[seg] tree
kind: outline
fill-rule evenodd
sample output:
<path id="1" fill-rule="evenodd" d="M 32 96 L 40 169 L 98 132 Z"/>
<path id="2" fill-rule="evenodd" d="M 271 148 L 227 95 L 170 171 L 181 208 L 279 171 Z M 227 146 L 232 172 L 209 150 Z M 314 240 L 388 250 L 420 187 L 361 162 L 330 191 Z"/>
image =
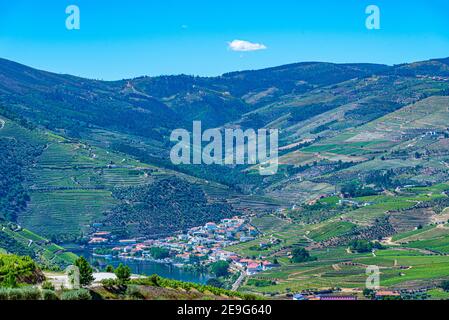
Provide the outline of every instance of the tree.
<path id="1" fill-rule="evenodd" d="M 208 280 L 206 284 L 209 286 L 211 286 L 219 288 L 223 288 L 223 283 L 219 280 L 215 278 L 212 278 Z"/>
<path id="2" fill-rule="evenodd" d="M 93 274 L 93 270 L 88 261 L 83 257 L 79 257 L 75 262 L 75 266 L 78 267 L 79 271 L 80 283 L 83 286 L 87 286 L 91 284 L 94 280 Z"/>
<path id="3" fill-rule="evenodd" d="M 170 253 L 168 249 L 158 247 L 151 247 L 150 249 L 150 253 L 153 258 L 157 260 L 159 260 L 167 258 L 170 256 Z"/>
<path id="4" fill-rule="evenodd" d="M 45 281 L 44 283 L 43 281 L 42 288 L 44 290 L 46 290 L 55 291 L 55 287 L 54 286 L 51 282 L 47 281 Z"/>
<path id="5" fill-rule="evenodd" d="M 210 267 L 211 272 L 217 277 L 224 277 L 228 275 L 229 273 L 229 262 L 225 261 L 218 261 L 211 264 Z"/>
<path id="6" fill-rule="evenodd" d="M 365 288 L 363 291 L 363 295 L 367 298 L 373 299 L 375 295 L 375 291 L 371 289 Z"/>
<path id="7" fill-rule="evenodd" d="M 353 181 L 349 182 L 342 186 L 341 190 L 342 194 L 348 197 L 352 197 L 356 194 L 359 187 L 357 183 Z"/>
<path id="8" fill-rule="evenodd" d="M 122 264 L 120 264 L 115 270 L 115 274 L 120 282 L 123 283 L 124 283 L 130 280 L 131 273 L 131 269 L 127 266 L 125 266 Z"/>
<path id="9" fill-rule="evenodd" d="M 303 248 L 299 247 L 292 250 L 292 261 L 296 263 L 300 263 L 309 261 L 314 260 L 316 259 L 314 258 L 312 258 L 307 250 Z"/>
<path id="10" fill-rule="evenodd" d="M 445 280 L 447 281 L 443 281 L 440 286 L 440 289 L 441 287 L 444 291 L 449 292 L 449 280 Z"/>
<path id="11" fill-rule="evenodd" d="M 106 268 L 106 272 L 110 273 L 114 273 L 114 267 L 112 265 L 108 265 Z"/>
<path id="12" fill-rule="evenodd" d="M 384 247 L 380 242 L 376 241 L 375 241 L 372 246 L 373 246 L 373 249 L 381 250 L 385 249 L 385 245 Z"/>
<path id="13" fill-rule="evenodd" d="M 0 283 L 0 286 L 8 288 L 15 288 L 18 286 L 16 278 L 16 274 L 15 276 L 14 272 L 8 272 L 4 278 L 2 283 Z"/>
<path id="14" fill-rule="evenodd" d="M 350 246 L 351 250 L 361 253 L 371 252 L 373 248 L 373 244 L 371 242 L 364 240 L 354 240 L 350 242 Z"/>

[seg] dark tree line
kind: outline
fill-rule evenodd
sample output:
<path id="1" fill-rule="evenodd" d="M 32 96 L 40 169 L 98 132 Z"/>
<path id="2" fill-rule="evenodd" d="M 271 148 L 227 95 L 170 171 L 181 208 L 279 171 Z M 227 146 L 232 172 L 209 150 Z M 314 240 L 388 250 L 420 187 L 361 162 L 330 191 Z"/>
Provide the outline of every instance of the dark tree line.
<path id="1" fill-rule="evenodd" d="M 217 221 L 235 214 L 230 205 L 223 203 L 216 203 L 210 202 L 201 186 L 186 181 L 176 177 L 171 177 L 154 182 L 150 185 L 115 189 L 112 196 L 121 202 L 105 215 L 105 223 L 117 234 L 121 236 L 152 235 L 157 236 L 171 234 L 176 231 L 185 230 L 189 228 L 204 224 L 210 221 Z"/>
<path id="2" fill-rule="evenodd" d="M 31 165 L 36 157 L 42 152 L 42 146 L 33 145 L 24 141 L 19 141 L 15 139 L 4 138 L 0 138 L 0 219 L 2 213 L 4 219 L 11 221 L 15 221 L 19 213 L 25 209 L 30 198 L 23 184 L 25 180 L 23 172 L 24 168 Z"/>

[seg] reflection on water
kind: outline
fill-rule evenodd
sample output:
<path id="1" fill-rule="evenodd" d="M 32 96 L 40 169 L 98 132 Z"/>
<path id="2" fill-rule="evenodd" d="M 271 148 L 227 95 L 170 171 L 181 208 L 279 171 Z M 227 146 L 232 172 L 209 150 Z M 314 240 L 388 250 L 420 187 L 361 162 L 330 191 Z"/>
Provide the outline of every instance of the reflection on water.
<path id="1" fill-rule="evenodd" d="M 107 265 L 111 265 L 115 268 L 121 263 L 130 267 L 133 274 L 150 275 L 156 274 L 162 277 L 172 279 L 203 284 L 205 284 L 212 276 L 182 269 L 169 264 L 162 264 L 149 261 L 132 260 L 112 259 L 107 259 L 100 257 L 94 257 L 90 252 L 85 251 L 77 253 L 84 256 L 92 265 L 97 266 L 101 269 L 104 269 Z"/>

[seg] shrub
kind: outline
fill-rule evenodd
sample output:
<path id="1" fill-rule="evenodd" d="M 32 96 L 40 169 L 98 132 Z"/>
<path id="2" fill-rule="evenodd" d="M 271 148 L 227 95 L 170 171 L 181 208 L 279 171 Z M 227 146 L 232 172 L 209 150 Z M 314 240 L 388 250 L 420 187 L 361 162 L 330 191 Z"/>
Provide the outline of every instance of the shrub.
<path id="1" fill-rule="evenodd" d="M 141 300 L 145 299 L 144 298 L 143 294 L 140 291 L 138 287 L 133 285 L 134 286 L 128 286 L 127 290 L 126 291 L 126 295 L 134 299 Z"/>
<path id="2" fill-rule="evenodd" d="M 85 289 L 81 289 L 77 290 L 74 290 L 66 291 L 61 294 L 61 300 L 90 300 L 93 298 L 92 297 L 89 291 Z"/>
<path id="3" fill-rule="evenodd" d="M 0 291 L 0 300 L 40 300 L 41 298 L 41 292 L 36 288 L 31 287 L 27 287 L 25 288 L 1 288 Z"/>
<path id="4" fill-rule="evenodd" d="M 440 289 L 441 287 L 444 291 L 449 292 L 449 280 L 445 280 L 447 281 L 443 281 L 440 286 Z"/>
<path id="5" fill-rule="evenodd" d="M 106 288 L 112 288 L 119 285 L 120 284 L 118 279 L 103 279 L 101 282 L 102 286 Z"/>
<path id="6" fill-rule="evenodd" d="M 207 281 L 207 285 L 210 286 L 219 288 L 223 288 L 223 283 L 219 280 L 215 278 L 212 278 Z"/>
<path id="7" fill-rule="evenodd" d="M 23 292 L 22 289 L 12 288 L 14 289 L 6 289 L 8 290 L 7 293 L 8 297 L 7 300 L 24 300 L 23 296 Z"/>
<path id="8" fill-rule="evenodd" d="M 152 275 L 147 278 L 150 285 L 153 286 L 158 287 L 160 286 L 159 281 L 160 277 L 157 275 L 154 274 Z"/>
<path id="9" fill-rule="evenodd" d="M 114 273 L 114 267 L 112 265 L 108 265 L 106 268 L 106 272 L 110 273 Z"/>
<path id="10" fill-rule="evenodd" d="M 176 289 L 177 288 L 181 288 L 187 291 L 194 289 L 199 292 L 204 293 L 208 292 L 220 296 L 224 295 L 230 297 L 234 297 L 246 300 L 256 300 L 260 298 L 256 295 L 248 294 L 244 294 L 237 292 L 211 286 L 204 285 L 193 283 L 186 282 L 170 279 L 163 278 L 157 275 L 154 275 L 149 277 L 136 279 L 131 281 L 132 285 L 133 284 L 148 286 L 155 286 L 159 287 Z"/>
<path id="11" fill-rule="evenodd" d="M 354 240 L 350 242 L 350 249 L 359 253 L 364 253 L 371 252 L 373 248 L 373 244 L 370 242 L 366 240 Z"/>
<path id="12" fill-rule="evenodd" d="M 254 279 L 250 279 L 247 281 L 247 285 L 259 287 L 265 287 L 277 284 L 275 282 L 270 280 Z"/>
<path id="13" fill-rule="evenodd" d="M 2 281 L 1 286 L 8 288 L 16 288 L 18 284 L 17 285 L 16 275 L 15 275 L 11 272 L 10 272 L 4 276 Z"/>
<path id="14" fill-rule="evenodd" d="M 120 264 L 115 270 L 115 274 L 120 282 L 124 283 L 130 280 L 131 273 L 131 269 L 127 266 L 122 265 L 124 264 Z"/>
<path id="15" fill-rule="evenodd" d="M 373 299 L 375 296 L 375 291 L 371 289 L 365 288 L 363 291 L 363 295 L 367 298 Z"/>
<path id="16" fill-rule="evenodd" d="M 51 282 L 47 281 L 45 281 L 42 285 L 42 289 L 45 290 L 49 290 L 54 291 L 55 289 L 55 288 Z"/>
<path id="17" fill-rule="evenodd" d="M 4 300 L 8 300 L 9 298 L 9 289 L 4 288 L 0 288 L 0 301 Z"/>
<path id="18" fill-rule="evenodd" d="M 25 300 L 40 300 L 41 298 L 41 292 L 38 288 L 32 287 L 26 287 L 28 288 L 19 289 L 17 289 L 22 291 L 22 299 Z"/>
<path id="19" fill-rule="evenodd" d="M 58 298 L 55 292 L 51 290 L 43 290 L 41 294 L 42 298 L 42 300 L 52 301 L 54 300 L 58 300 Z"/>

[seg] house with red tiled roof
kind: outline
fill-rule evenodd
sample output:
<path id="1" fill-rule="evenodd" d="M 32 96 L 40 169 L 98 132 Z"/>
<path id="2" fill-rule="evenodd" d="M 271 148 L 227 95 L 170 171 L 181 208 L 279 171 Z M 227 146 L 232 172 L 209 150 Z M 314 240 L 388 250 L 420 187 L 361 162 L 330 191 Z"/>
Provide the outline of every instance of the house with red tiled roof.
<path id="1" fill-rule="evenodd" d="M 247 275 L 253 275 L 258 273 L 262 271 L 263 271 L 262 265 L 259 263 L 251 263 L 249 264 L 248 264 L 246 272 L 247 272 Z"/>

